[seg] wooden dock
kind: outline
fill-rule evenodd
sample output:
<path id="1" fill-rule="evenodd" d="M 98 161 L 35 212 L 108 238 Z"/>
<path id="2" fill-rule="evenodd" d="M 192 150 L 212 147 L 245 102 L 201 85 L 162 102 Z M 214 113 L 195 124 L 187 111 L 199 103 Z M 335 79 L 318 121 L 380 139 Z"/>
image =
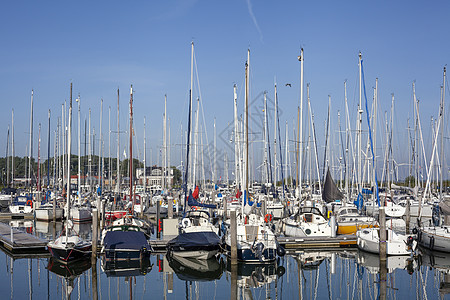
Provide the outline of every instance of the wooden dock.
<path id="1" fill-rule="evenodd" d="M 0 222 L 0 245 L 12 252 L 23 252 L 34 253 L 43 252 L 47 251 L 47 241 L 22 231 L 12 228 L 8 225 Z"/>
<path id="2" fill-rule="evenodd" d="M 345 248 L 357 248 L 357 240 L 356 235 L 339 235 L 334 238 L 323 238 L 314 237 L 308 238 L 278 237 L 277 239 L 280 245 L 281 245 L 288 251 L 309 249 L 307 250 L 335 250 Z M 175 237 L 174 236 L 167 238 L 150 240 L 149 243 L 155 253 L 163 253 L 167 251 L 167 242 Z"/>
<path id="3" fill-rule="evenodd" d="M 3 212 L 1 213 L 0 214 L 0 220 L 7 220 L 26 219 L 34 219 L 34 217 L 32 213 L 27 214 L 21 213 L 15 213 Z"/>
<path id="4" fill-rule="evenodd" d="M 356 235 L 339 235 L 334 238 L 330 237 L 325 238 L 311 237 L 300 238 L 288 237 L 278 237 L 277 239 L 280 244 L 287 250 L 302 249 L 331 249 L 348 248 L 352 248 L 357 247 L 357 240 Z"/>

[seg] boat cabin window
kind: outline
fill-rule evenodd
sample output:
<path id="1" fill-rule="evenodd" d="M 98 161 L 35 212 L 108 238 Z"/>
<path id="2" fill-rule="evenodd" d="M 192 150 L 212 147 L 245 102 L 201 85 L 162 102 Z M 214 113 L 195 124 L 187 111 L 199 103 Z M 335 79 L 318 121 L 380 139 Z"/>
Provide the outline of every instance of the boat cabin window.
<path id="1" fill-rule="evenodd" d="M 305 214 L 304 217 L 305 217 L 305 221 L 308 222 L 312 222 L 313 220 L 313 215 L 311 214 Z"/>

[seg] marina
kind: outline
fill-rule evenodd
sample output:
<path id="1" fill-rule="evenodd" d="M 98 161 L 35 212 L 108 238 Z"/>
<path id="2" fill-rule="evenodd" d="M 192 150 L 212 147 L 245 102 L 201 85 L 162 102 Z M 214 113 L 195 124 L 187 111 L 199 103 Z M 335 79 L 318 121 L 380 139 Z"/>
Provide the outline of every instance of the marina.
<path id="1" fill-rule="evenodd" d="M 188 300 L 215 299 L 249 300 L 264 299 L 450 300 L 450 245 L 449 86 L 447 70 L 450 43 L 447 37 L 450 3 L 402 2 L 383 3 L 321 2 L 275 2 L 247 0 L 221 2 L 176 0 L 98 3 L 5 3 L 2 19 L 4 47 L 0 47 L 0 104 L 0 262 L 0 291 L 3 299 L 184 299 Z"/>

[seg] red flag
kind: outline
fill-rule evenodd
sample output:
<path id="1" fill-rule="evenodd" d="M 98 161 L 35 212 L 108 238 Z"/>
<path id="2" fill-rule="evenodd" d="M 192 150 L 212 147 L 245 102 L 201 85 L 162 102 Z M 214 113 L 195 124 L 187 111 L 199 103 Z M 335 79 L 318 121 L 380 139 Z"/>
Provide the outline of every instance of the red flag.
<path id="1" fill-rule="evenodd" d="M 242 194 L 238 188 L 236 195 L 236 197 L 237 199 L 241 197 Z"/>
<path id="2" fill-rule="evenodd" d="M 194 199 L 198 199 L 199 195 L 199 189 L 197 185 L 192 195 Z"/>

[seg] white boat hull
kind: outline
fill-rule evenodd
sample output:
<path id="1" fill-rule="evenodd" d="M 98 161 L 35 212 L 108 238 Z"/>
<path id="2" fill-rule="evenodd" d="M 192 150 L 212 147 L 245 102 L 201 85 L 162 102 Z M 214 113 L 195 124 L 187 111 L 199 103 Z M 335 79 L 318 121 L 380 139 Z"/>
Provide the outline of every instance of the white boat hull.
<path id="1" fill-rule="evenodd" d="M 420 245 L 424 247 L 429 249 L 434 250 L 445 252 L 450 252 L 450 226 L 442 226 L 440 227 L 426 227 L 419 229 L 418 236 L 418 241 Z"/>
<path id="2" fill-rule="evenodd" d="M 35 211 L 35 216 L 37 220 L 44 221 L 52 221 L 54 213 L 53 212 L 53 208 L 37 208 Z M 55 219 L 57 220 L 61 220 L 63 215 L 63 209 L 61 208 L 56 208 L 55 211 Z"/>
<path id="3" fill-rule="evenodd" d="M 358 248 L 364 251 L 379 254 L 379 228 L 365 228 L 357 232 L 357 242 Z M 386 252 L 387 255 L 407 255 L 411 253 L 410 247 L 407 244 L 407 235 L 396 234 L 393 230 L 387 229 Z"/>

